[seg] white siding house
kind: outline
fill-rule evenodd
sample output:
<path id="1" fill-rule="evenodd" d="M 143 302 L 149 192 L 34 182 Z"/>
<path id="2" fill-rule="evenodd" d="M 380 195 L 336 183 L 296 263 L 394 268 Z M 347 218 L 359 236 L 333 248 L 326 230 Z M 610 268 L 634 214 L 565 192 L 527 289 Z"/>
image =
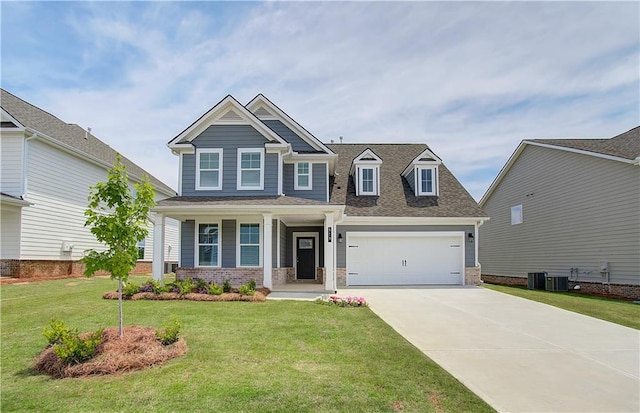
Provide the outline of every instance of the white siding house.
<path id="1" fill-rule="evenodd" d="M 69 124 L 3 90 L 1 100 L 2 127 L 0 131 L 0 150 L 1 156 L 0 249 L 1 275 L 20 277 L 80 275 L 84 269 L 77 261 L 83 257 L 85 249 L 104 249 L 84 225 L 85 219 L 84 213 L 88 202 L 89 188 L 98 182 L 106 180 L 108 171 L 116 158 L 116 151 L 77 125 Z M 164 253 L 166 262 L 178 262 L 178 221 L 166 221 L 165 244 L 173 247 Z M 136 269 L 136 273 L 151 273 L 151 263 L 153 243 L 153 226 L 149 224 L 151 230 L 144 244 L 144 255 Z M 156 199 L 159 200 L 176 195 L 173 190 L 155 178 L 148 176 L 156 191 Z M 123 162 L 133 183 L 139 181 L 145 172 L 132 162 L 123 157 Z"/>

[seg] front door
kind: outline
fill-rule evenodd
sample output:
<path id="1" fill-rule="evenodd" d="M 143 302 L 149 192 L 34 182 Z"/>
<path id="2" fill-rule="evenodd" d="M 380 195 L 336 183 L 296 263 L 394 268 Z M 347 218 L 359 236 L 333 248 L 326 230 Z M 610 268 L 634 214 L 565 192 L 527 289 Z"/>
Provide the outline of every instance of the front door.
<path id="1" fill-rule="evenodd" d="M 316 279 L 315 270 L 315 237 L 297 237 L 296 254 L 297 259 L 296 270 L 297 279 Z"/>

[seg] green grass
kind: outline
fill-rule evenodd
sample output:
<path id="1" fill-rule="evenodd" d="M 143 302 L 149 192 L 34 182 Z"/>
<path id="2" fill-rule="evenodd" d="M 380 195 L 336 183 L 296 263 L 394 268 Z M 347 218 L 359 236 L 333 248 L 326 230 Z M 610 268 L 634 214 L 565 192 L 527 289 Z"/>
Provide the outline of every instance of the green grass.
<path id="1" fill-rule="evenodd" d="M 117 325 L 117 301 L 101 300 L 103 292 L 116 289 L 117 282 L 104 278 L 85 278 L 1 286 L 1 411 L 81 411 L 137 411 L 296 412 L 324 411 L 367 412 L 483 412 L 494 410 L 400 336 L 367 308 L 340 308 L 305 302 L 272 300 L 264 303 L 165 301 L 124 301 L 125 325 L 144 325 L 158 328 L 174 318 L 179 319 L 189 350 L 185 356 L 146 370 L 121 375 L 57 380 L 34 372 L 32 368 L 35 358 L 47 343 L 41 332 L 54 317 L 83 332 Z M 146 277 L 133 277 L 140 285 Z"/>
<path id="2" fill-rule="evenodd" d="M 483 284 L 486 288 L 543 303 L 596 318 L 612 322 L 618 324 L 636 329 L 640 329 L 640 305 L 627 301 L 575 293 L 573 292 L 551 292 L 543 290 L 530 290 L 525 287 L 505 286 L 501 285 Z"/>

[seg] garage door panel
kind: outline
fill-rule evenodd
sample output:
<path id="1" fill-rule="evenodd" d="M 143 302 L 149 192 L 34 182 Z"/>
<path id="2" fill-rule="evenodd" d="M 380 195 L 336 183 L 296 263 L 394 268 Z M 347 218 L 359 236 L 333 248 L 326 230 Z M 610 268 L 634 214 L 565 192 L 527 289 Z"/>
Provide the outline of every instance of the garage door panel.
<path id="1" fill-rule="evenodd" d="M 463 250 L 462 237 L 449 234 L 415 233 L 374 234 L 356 233 L 349 236 L 347 255 L 348 285 L 381 285 L 462 284 L 463 278 Z"/>

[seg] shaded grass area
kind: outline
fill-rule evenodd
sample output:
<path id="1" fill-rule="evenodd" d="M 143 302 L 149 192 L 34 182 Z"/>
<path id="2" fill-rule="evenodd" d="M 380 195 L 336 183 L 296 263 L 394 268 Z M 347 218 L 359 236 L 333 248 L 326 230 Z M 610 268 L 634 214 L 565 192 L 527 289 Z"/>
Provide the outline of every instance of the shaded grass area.
<path id="1" fill-rule="evenodd" d="M 551 292 L 543 290 L 530 290 L 525 287 L 508 286 L 488 284 L 484 284 L 484 287 L 494 290 L 547 304 L 571 311 L 618 324 L 636 329 L 640 329 L 640 305 L 629 301 L 593 296 L 571 292 Z"/>
<path id="2" fill-rule="evenodd" d="M 367 308 L 342 308 L 295 301 L 268 301 L 263 303 L 168 301 L 124 301 L 125 324 L 160 327 L 173 318 L 179 319 L 189 350 L 186 355 L 150 369 L 121 375 L 59 380 L 35 373 L 31 368 L 37 355 L 46 344 L 41 330 L 55 317 L 83 332 L 117 325 L 117 301 L 100 299 L 104 292 L 115 288 L 116 282 L 102 278 L 39 282 L 22 285 L 3 285 L 1 292 L 1 411 L 155 411 L 280 412 L 285 411 L 308 412 L 342 411 L 355 412 L 483 412 L 494 410 L 401 337 Z M 135 283 L 142 283 L 147 277 L 133 277 Z"/>

